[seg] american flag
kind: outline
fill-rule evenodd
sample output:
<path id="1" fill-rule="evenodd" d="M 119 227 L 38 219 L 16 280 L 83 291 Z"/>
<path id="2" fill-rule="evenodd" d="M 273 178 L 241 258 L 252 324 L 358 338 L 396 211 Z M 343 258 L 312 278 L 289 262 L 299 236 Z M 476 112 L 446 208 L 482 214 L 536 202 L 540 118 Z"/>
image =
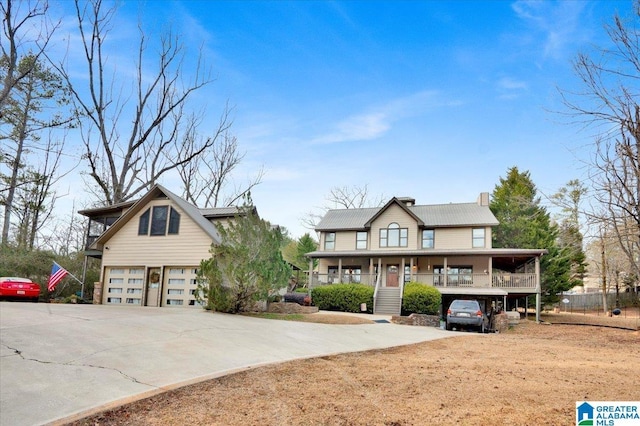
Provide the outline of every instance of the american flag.
<path id="1" fill-rule="evenodd" d="M 49 292 L 53 291 L 55 287 L 69 272 L 63 268 L 54 261 L 52 269 L 51 274 L 48 281 L 48 290 Z"/>

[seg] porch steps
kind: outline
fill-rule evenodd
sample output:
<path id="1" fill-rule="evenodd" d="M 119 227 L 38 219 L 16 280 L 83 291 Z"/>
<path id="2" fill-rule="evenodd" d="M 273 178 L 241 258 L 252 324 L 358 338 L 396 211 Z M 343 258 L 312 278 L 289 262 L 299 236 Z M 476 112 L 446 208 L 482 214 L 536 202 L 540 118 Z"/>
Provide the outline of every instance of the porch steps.
<path id="1" fill-rule="evenodd" d="M 400 315 L 401 311 L 401 297 L 400 288 L 392 287 L 379 287 L 377 295 L 374 305 L 374 314 Z"/>

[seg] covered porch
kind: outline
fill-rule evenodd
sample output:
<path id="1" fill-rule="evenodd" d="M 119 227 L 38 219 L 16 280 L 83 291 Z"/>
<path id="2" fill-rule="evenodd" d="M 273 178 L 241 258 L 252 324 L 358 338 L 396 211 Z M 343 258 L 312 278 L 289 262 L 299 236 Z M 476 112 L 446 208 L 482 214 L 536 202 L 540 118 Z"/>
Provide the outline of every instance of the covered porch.
<path id="1" fill-rule="evenodd" d="M 498 289 L 507 295 L 536 296 L 536 320 L 539 320 L 540 306 L 540 257 L 546 252 L 542 250 L 518 249 L 482 249 L 480 250 L 440 250 L 394 251 L 318 251 L 306 254 L 310 258 L 309 269 L 309 287 L 339 283 L 360 283 L 374 287 L 374 305 L 379 294 L 398 299 L 397 303 L 393 303 L 395 314 L 399 314 L 404 284 L 408 282 L 417 282 L 444 290 L 453 289 L 472 295 L 480 289 Z M 318 259 L 318 267 L 313 271 L 313 259 Z"/>

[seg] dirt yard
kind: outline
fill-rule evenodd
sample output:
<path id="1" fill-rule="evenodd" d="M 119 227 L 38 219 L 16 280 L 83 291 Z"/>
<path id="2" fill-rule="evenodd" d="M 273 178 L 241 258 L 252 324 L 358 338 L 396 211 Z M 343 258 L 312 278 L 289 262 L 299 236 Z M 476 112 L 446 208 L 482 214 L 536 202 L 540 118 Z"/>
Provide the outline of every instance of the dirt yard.
<path id="1" fill-rule="evenodd" d="M 559 425 L 575 424 L 575 402 L 585 400 L 640 401 L 640 332 L 602 327 L 571 325 L 540 325 L 525 321 L 505 334 L 458 333 L 455 337 L 403 347 L 297 361 L 255 369 L 171 391 L 72 423 L 76 425 L 266 425 L 456 425 L 479 424 L 514 425 L 532 424 Z M 345 319 L 324 317 L 322 322 L 339 322 Z"/>

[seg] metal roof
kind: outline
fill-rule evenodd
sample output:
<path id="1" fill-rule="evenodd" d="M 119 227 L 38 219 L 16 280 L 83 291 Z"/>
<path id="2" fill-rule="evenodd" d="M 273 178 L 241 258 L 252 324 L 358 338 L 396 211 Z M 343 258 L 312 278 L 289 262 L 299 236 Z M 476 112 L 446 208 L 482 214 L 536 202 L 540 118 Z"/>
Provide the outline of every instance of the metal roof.
<path id="1" fill-rule="evenodd" d="M 476 203 L 459 203 L 455 204 L 419 205 L 406 207 L 410 211 L 424 223 L 424 227 L 487 226 L 494 226 L 500 224 L 487 206 L 482 206 Z M 369 221 L 389 205 L 388 203 L 385 207 L 375 208 L 349 209 L 341 209 L 329 210 L 316 227 L 316 231 L 351 230 L 366 229 Z"/>
<path id="2" fill-rule="evenodd" d="M 525 258 L 541 256 L 549 252 L 545 249 L 529 249 L 507 248 L 480 248 L 476 249 L 393 249 L 371 250 L 358 250 L 330 251 L 320 250 L 306 253 L 305 257 L 313 258 L 368 257 L 366 258 L 387 257 L 435 256 L 465 256 L 486 255 L 494 257 Z"/>

